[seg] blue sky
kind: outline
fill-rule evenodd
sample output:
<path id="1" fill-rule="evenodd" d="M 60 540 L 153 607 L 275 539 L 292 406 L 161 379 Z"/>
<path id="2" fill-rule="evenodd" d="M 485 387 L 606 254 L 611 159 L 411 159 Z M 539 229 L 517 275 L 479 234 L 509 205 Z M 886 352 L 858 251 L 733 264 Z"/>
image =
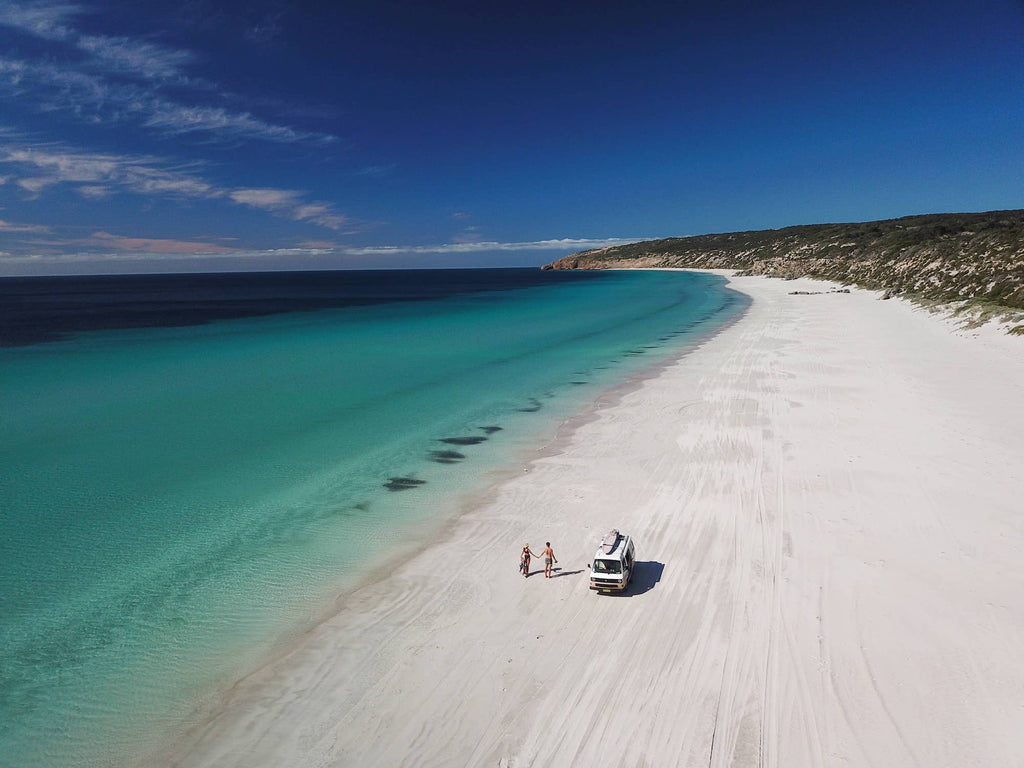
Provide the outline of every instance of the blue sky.
<path id="1" fill-rule="evenodd" d="M 583 248 L 630 240 L 836 221 L 861 221 L 921 213 L 1024 207 L 1024 2 L 756 2 L 502 3 L 375 0 L 321 3 L 205 0 L 29 3 L 0 0 L 0 274 L 277 269 L 535 265 Z"/>

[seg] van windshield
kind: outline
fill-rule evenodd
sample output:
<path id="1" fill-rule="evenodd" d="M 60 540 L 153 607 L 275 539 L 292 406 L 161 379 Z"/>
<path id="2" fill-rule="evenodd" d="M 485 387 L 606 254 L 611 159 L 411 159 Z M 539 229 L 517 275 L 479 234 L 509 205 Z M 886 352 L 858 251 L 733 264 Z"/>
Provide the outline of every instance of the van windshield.
<path id="1" fill-rule="evenodd" d="M 617 560 L 609 560 L 595 559 L 594 564 L 594 571 L 601 573 L 621 573 L 622 571 L 621 562 Z"/>

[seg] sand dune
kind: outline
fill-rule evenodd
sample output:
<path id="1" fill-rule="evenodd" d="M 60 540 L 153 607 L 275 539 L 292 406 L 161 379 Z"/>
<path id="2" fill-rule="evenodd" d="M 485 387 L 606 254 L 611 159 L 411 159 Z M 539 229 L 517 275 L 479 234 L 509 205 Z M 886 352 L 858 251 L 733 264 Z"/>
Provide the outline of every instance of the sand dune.
<path id="1" fill-rule="evenodd" d="M 608 398 L 453 526 L 446 538 L 345 600 L 341 611 L 286 657 L 240 684 L 216 718 L 178 743 L 174 764 L 184 766 L 837 766 L 1011 766 L 1024 764 L 1024 383 L 1024 339 L 955 335 L 944 322 L 872 293 L 790 295 L 790 290 L 822 290 L 820 282 L 735 278 L 732 285 L 755 299 L 745 317 L 647 381 Z M 599 596 L 588 591 L 586 565 L 604 531 L 615 525 L 635 536 L 639 565 L 636 583 L 626 596 Z M 550 539 L 560 560 L 557 578 L 545 580 L 538 560 L 525 581 L 516 571 L 518 549 L 528 540 L 537 552 Z"/>

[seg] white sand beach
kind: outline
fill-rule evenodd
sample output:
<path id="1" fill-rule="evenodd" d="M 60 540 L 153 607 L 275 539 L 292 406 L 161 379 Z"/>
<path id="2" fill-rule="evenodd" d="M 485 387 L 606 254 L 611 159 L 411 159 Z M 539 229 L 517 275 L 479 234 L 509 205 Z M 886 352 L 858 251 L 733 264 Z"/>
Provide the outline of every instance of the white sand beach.
<path id="1" fill-rule="evenodd" d="M 339 602 L 339 611 L 287 655 L 238 684 L 215 717 L 177 743 L 172 763 L 181 766 L 502 766 L 506 767 L 843 766 L 959 768 L 1024 764 L 1024 338 L 953 332 L 947 322 L 869 291 L 791 296 L 790 291 L 828 291 L 828 282 L 731 278 L 754 302 L 740 320 L 644 382 L 599 404 L 448 529 L 440 541 Z M 590 592 L 587 565 L 603 533 L 614 526 L 635 536 L 639 566 L 633 589 L 621 597 Z M 538 559 L 528 580 L 517 572 L 518 551 L 527 541 L 537 553 L 551 540 L 561 569 L 548 581 Z"/>

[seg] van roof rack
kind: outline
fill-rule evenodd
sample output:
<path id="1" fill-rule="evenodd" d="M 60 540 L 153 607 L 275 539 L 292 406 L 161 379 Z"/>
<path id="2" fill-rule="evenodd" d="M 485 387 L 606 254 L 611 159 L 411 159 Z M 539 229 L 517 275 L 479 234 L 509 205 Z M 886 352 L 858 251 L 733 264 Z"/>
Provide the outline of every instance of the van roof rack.
<path id="1" fill-rule="evenodd" d="M 611 529 L 603 538 L 600 545 L 606 554 L 611 554 L 615 549 L 620 539 L 621 535 L 618 529 Z"/>

